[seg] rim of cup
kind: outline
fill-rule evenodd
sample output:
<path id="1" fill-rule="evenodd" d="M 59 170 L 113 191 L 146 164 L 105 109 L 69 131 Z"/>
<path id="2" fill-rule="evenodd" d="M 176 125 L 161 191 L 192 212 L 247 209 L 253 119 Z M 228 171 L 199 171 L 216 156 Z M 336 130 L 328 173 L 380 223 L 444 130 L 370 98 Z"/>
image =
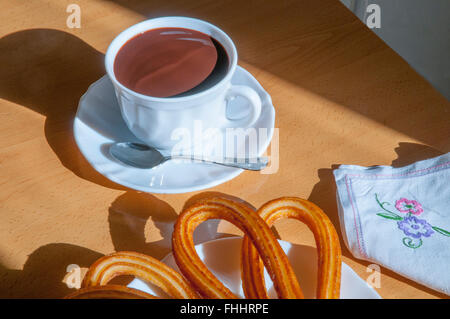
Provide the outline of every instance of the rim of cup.
<path id="1" fill-rule="evenodd" d="M 233 75 L 237 65 L 237 50 L 231 38 L 221 29 L 210 23 L 199 19 L 179 16 L 169 16 L 150 19 L 141 22 L 131 26 L 123 31 L 115 37 L 108 47 L 105 56 L 105 65 L 106 71 L 110 79 L 119 87 L 124 91 L 143 100 L 159 102 L 180 102 L 192 100 L 206 95 L 217 89 L 217 87 L 230 80 Z M 206 34 L 212 37 L 219 42 L 224 48 L 229 58 L 229 66 L 227 74 L 221 80 L 211 87 L 203 91 L 191 95 L 180 97 L 154 97 L 136 92 L 128 88 L 119 82 L 115 76 L 114 71 L 114 64 L 117 53 L 127 41 L 140 34 L 150 30 L 164 27 L 170 27 L 192 29 Z"/>

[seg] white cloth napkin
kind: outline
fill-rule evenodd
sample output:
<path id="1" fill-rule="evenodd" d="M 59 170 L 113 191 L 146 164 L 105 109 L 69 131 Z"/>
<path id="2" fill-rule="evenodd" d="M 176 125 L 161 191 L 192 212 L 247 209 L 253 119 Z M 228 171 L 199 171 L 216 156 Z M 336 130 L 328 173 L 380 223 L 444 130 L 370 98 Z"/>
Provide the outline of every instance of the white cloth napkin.
<path id="1" fill-rule="evenodd" d="M 364 167 L 352 165 L 342 165 L 334 171 L 337 188 L 337 198 L 342 232 L 346 245 L 355 257 L 379 264 L 422 284 L 450 295 L 450 153 L 435 158 L 418 162 L 401 168 L 386 166 Z"/>

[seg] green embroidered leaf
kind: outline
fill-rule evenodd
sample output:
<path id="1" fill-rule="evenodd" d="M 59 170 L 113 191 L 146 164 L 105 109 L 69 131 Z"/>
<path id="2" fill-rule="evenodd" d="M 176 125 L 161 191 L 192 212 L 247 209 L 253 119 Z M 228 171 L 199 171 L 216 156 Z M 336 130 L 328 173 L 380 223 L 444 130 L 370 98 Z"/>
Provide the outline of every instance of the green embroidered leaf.
<path id="1" fill-rule="evenodd" d="M 385 218 L 395 220 L 400 220 L 404 219 L 400 216 L 393 213 L 389 213 L 385 212 L 387 213 L 377 213 L 377 215 L 382 217 Z"/>
<path id="2" fill-rule="evenodd" d="M 401 217 L 397 215 L 384 207 L 385 204 L 389 205 L 391 204 L 387 202 L 383 202 L 381 203 L 378 197 L 378 195 L 379 194 L 375 193 L 375 198 L 377 202 L 380 207 L 381 208 L 389 214 L 392 214 L 398 217 Z M 387 217 L 385 218 L 390 218 L 388 217 Z"/>
<path id="3" fill-rule="evenodd" d="M 433 226 L 432 225 L 432 229 L 433 229 L 443 235 L 448 236 L 450 237 L 450 232 L 440 228 Z"/>
<path id="4" fill-rule="evenodd" d="M 421 244 L 423 243 L 421 239 L 420 238 L 418 243 L 415 243 L 413 239 L 408 237 L 404 237 L 403 240 L 403 244 L 407 247 L 415 249 L 423 245 Z"/>

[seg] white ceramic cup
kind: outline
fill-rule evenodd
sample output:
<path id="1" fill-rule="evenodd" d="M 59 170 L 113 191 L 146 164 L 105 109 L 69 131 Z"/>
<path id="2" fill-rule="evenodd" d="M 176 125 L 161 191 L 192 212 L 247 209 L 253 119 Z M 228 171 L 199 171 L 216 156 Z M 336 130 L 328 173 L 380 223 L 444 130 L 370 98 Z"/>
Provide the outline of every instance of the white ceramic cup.
<path id="1" fill-rule="evenodd" d="M 161 150 L 169 150 L 179 142 L 174 138 L 173 132 L 180 128 L 194 132 L 194 126 L 201 123 L 203 129 L 212 128 L 247 128 L 252 126 L 261 115 L 261 100 L 258 94 L 250 86 L 232 85 L 231 80 L 236 68 L 238 58 L 236 48 L 230 37 L 217 27 L 207 22 L 193 18 L 181 17 L 162 17 L 144 21 L 132 26 L 121 33 L 112 41 L 106 53 L 105 60 L 106 70 L 113 84 L 122 115 L 128 127 L 134 135 L 147 144 Z M 124 44 L 130 39 L 139 34 L 152 29 L 165 27 L 176 27 L 197 30 L 212 37 L 222 44 L 228 55 L 229 61 L 228 71 L 224 77 L 212 87 L 198 93 L 181 97 L 170 97 L 166 98 L 152 97 L 135 92 L 121 84 L 117 79 L 114 73 L 114 63 L 116 55 Z M 233 119 L 227 118 L 227 103 L 238 95 L 247 99 L 250 110 L 244 118 Z"/>

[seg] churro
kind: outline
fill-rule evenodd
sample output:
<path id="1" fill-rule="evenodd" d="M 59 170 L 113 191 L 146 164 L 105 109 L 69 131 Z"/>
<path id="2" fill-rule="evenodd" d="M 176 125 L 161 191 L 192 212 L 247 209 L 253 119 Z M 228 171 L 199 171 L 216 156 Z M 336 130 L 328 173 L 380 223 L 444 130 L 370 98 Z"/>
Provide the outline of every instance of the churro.
<path id="1" fill-rule="evenodd" d="M 266 222 L 268 226 L 272 226 L 277 220 L 284 218 L 291 218 L 296 219 L 306 224 L 313 233 L 316 242 L 318 253 L 318 269 L 317 290 L 316 295 L 318 299 L 330 299 L 339 298 L 340 294 L 341 262 L 341 250 L 337 233 L 333 225 L 325 213 L 317 206 L 309 201 L 293 197 L 285 197 L 273 200 L 263 205 L 258 211 L 260 217 Z M 241 257 L 243 289 L 247 298 L 256 299 L 263 299 L 268 298 L 264 283 L 263 264 L 260 260 L 257 249 L 253 246 L 251 238 L 245 236 L 243 241 Z"/>
<path id="2" fill-rule="evenodd" d="M 183 274 L 204 298 L 238 298 L 219 281 L 207 268 L 196 253 L 193 241 L 193 233 L 196 227 L 204 221 L 211 219 L 224 219 L 238 227 L 244 232 L 256 248 L 273 282 L 279 298 L 303 298 L 302 292 L 288 259 L 271 230 L 266 223 L 256 212 L 241 204 L 224 198 L 214 198 L 199 202 L 186 209 L 181 213 L 176 222 L 172 240 L 173 252 L 177 265 Z"/>
<path id="3" fill-rule="evenodd" d="M 104 286 L 115 277 L 122 275 L 131 275 L 153 284 L 157 286 L 170 296 L 177 299 L 191 299 L 198 298 L 198 294 L 180 274 L 171 268 L 159 261 L 149 256 L 134 252 L 128 252 L 124 251 L 105 256 L 99 259 L 90 267 L 83 280 L 82 287 Z"/>

